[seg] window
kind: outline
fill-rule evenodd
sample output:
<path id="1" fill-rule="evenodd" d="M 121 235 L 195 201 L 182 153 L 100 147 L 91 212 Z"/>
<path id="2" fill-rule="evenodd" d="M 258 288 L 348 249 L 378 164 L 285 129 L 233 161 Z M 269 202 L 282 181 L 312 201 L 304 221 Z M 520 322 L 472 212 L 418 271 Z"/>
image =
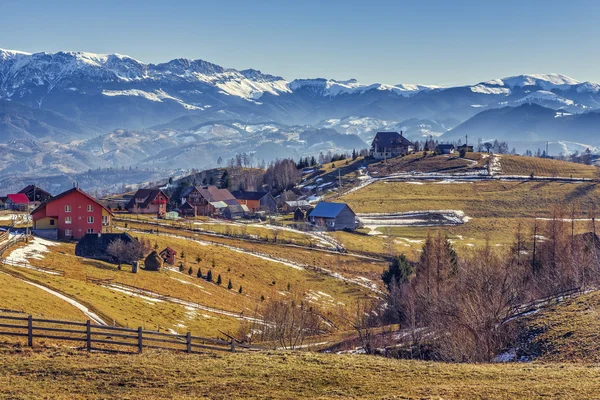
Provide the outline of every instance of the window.
<path id="1" fill-rule="evenodd" d="M 90 223 L 94 223 L 94 218 L 93 216 L 89 216 L 88 218 L 87 216 L 87 222 Z"/>
<path id="2" fill-rule="evenodd" d="M 71 224 L 72 222 L 72 220 L 70 216 L 66 216 L 68 217 L 65 217 L 65 224 Z"/>
<path id="3" fill-rule="evenodd" d="M 52 226 L 55 225 L 55 221 L 52 219 L 51 219 L 49 224 Z"/>
<path id="4" fill-rule="evenodd" d="M 109 216 L 107 215 L 103 215 L 102 218 L 102 224 L 104 225 L 108 225 L 109 223 Z"/>
<path id="5" fill-rule="evenodd" d="M 71 206 L 69 205 L 65 205 L 65 212 L 71 212 Z"/>
<path id="6" fill-rule="evenodd" d="M 89 212 L 93 212 L 94 208 L 93 209 L 93 205 L 89 204 L 88 206 L 87 204 L 87 211 Z"/>
<path id="7" fill-rule="evenodd" d="M 91 228 L 87 230 L 87 233 L 94 233 L 94 229 L 92 228 Z"/>
<path id="8" fill-rule="evenodd" d="M 65 229 L 65 236 L 69 236 L 68 237 L 72 236 L 72 230 L 70 229 Z"/>

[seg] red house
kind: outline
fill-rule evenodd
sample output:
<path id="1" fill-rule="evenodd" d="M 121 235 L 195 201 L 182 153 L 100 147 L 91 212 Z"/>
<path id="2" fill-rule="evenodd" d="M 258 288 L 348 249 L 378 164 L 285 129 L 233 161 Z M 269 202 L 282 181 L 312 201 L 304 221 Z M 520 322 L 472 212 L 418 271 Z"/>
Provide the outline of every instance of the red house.
<path id="1" fill-rule="evenodd" d="M 19 194 L 8 194 L 5 203 L 5 208 L 7 209 L 21 211 L 27 211 L 30 204 L 29 200 L 25 194 L 17 193 Z"/>
<path id="2" fill-rule="evenodd" d="M 33 229 L 35 233 L 48 237 L 54 237 L 58 239 L 80 239 L 87 233 L 103 233 L 107 232 L 110 226 L 112 214 L 107 208 L 92 197 L 78 188 L 73 188 L 58 195 L 52 198 L 32 211 Z"/>

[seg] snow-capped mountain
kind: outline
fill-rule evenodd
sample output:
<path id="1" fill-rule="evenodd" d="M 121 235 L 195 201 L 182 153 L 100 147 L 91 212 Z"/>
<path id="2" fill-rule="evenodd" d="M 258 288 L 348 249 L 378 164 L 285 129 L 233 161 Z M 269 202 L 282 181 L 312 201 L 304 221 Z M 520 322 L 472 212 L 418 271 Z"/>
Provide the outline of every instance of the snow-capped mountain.
<path id="1" fill-rule="evenodd" d="M 52 111 L 78 123 L 105 131 L 120 128 L 141 128 L 166 123 L 179 117 L 193 116 L 204 122 L 227 119 L 234 119 L 249 122 L 274 121 L 286 124 L 315 124 L 326 119 L 340 119 L 355 115 L 385 120 L 400 121 L 415 118 L 435 121 L 451 118 L 461 122 L 486 109 L 526 103 L 534 103 L 571 112 L 579 112 L 600 107 L 600 85 L 590 82 L 580 82 L 563 74 L 523 75 L 491 80 L 467 86 L 443 88 L 431 85 L 361 83 L 354 79 L 340 80 L 321 78 L 288 80 L 253 69 L 238 70 L 230 69 L 202 60 L 177 59 L 158 64 L 147 64 L 127 56 L 116 54 L 106 55 L 82 52 L 28 53 L 18 51 L 0 50 L 0 99 L 23 104 L 32 108 Z"/>

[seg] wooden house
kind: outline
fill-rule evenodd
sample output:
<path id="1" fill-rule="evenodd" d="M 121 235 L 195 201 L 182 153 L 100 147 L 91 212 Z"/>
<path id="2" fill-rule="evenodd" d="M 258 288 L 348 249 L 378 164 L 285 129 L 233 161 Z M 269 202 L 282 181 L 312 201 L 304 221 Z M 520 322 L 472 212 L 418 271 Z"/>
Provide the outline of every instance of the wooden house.
<path id="1" fill-rule="evenodd" d="M 249 211 L 252 212 L 264 211 L 267 212 L 275 212 L 277 209 L 277 204 L 270 192 L 264 192 L 250 191 L 241 190 L 232 192 L 232 194 L 240 204 L 247 206 Z"/>
<path id="2" fill-rule="evenodd" d="M 159 253 L 160 256 L 166 264 L 175 265 L 176 259 L 177 254 L 175 250 L 169 247 L 168 247 L 164 249 Z"/>
<path id="3" fill-rule="evenodd" d="M 438 144 L 435 149 L 435 153 L 438 154 L 452 154 L 454 153 L 456 149 L 454 144 Z"/>
<path id="4" fill-rule="evenodd" d="M 378 159 L 384 159 L 396 157 L 412 153 L 414 150 L 414 144 L 405 138 L 401 132 L 378 132 L 372 142 L 370 153 L 373 158 Z"/>
<path id="5" fill-rule="evenodd" d="M 356 215 L 347 204 L 343 203 L 321 202 L 309 213 L 309 222 L 315 226 L 331 231 L 348 230 L 355 230 L 357 226 Z"/>
<path id="6" fill-rule="evenodd" d="M 179 210 L 181 215 L 188 216 L 223 216 L 227 218 L 236 218 L 243 215 L 244 211 L 240 204 L 228 189 L 220 189 L 215 186 L 208 186 L 206 187 L 192 187 L 182 193 L 182 205 Z"/>
<path id="7" fill-rule="evenodd" d="M 311 208 L 311 206 L 309 202 L 305 200 L 296 200 L 294 201 L 286 201 L 283 203 L 282 210 L 284 213 L 288 213 L 295 212 L 295 210 L 299 208 L 304 211 L 305 211 Z"/>
<path id="8" fill-rule="evenodd" d="M 126 206 L 127 212 L 138 214 L 153 214 L 162 216 L 166 214 L 166 206 L 170 198 L 160 189 L 139 189 L 130 199 Z"/>
<path id="9" fill-rule="evenodd" d="M 126 243 L 131 243 L 137 240 L 127 233 L 93 233 L 85 234 L 78 242 L 75 248 L 75 255 L 77 256 L 108 261 L 113 261 L 113 257 L 108 254 L 108 248 L 111 243 L 116 240 L 119 239 Z"/>
<path id="10" fill-rule="evenodd" d="M 52 198 L 52 195 L 48 192 L 35 185 L 28 185 L 17 193 L 25 194 L 31 203 L 36 203 L 40 204 L 49 200 Z"/>

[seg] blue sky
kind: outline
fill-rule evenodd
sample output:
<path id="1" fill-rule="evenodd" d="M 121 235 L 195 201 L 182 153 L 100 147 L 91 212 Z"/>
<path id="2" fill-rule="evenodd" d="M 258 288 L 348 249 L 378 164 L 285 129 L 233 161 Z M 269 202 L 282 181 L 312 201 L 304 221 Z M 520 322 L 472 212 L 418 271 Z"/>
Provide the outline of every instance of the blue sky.
<path id="1" fill-rule="evenodd" d="M 562 73 L 580 80 L 600 81 L 600 52 L 596 49 L 600 35 L 600 2 L 593 0 L 453 1 L 449 0 L 393 1 L 314 0 L 246 1 L 230 0 L 222 1 L 180 0 L 175 1 L 103 0 L 0 0 L 0 48 L 21 50 L 31 52 L 69 50 L 126 54 L 145 62 L 161 62 L 180 57 L 202 59 L 237 69 L 254 68 L 290 79 L 301 77 L 356 78 L 365 83 L 415 83 L 448 85 L 465 84 L 523 73 Z"/>

